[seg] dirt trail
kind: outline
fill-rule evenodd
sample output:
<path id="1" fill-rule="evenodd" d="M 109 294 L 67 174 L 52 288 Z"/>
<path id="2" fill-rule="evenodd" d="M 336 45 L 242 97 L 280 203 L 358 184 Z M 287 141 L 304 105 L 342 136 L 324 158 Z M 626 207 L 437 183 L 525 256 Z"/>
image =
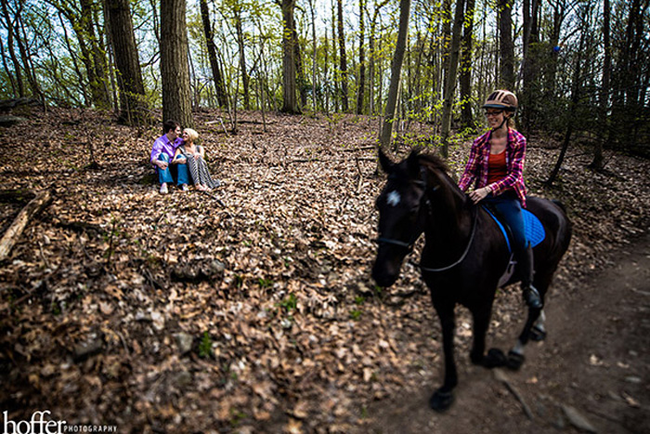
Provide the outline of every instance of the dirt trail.
<path id="1" fill-rule="evenodd" d="M 530 343 L 526 351 L 527 361 L 519 372 L 501 371 L 531 412 L 532 420 L 527 417 L 521 403 L 495 373 L 469 364 L 466 355 L 457 353 L 460 383 L 456 391 L 456 402 L 446 414 L 436 414 L 428 408 L 428 397 L 441 379 L 434 378 L 432 383 L 423 382 L 421 389 L 409 392 L 392 403 L 382 403 L 370 409 L 368 416 L 371 420 L 369 432 L 384 433 L 525 433 L 590 432 L 589 426 L 578 427 L 580 417 L 586 420 L 596 433 L 650 433 L 650 290 L 650 235 L 646 234 L 627 246 L 612 253 L 609 267 L 593 272 L 583 283 L 579 291 L 573 294 L 562 293 L 561 288 L 554 287 L 546 308 L 548 337 L 543 343 Z M 487 342 L 507 350 L 513 341 Z M 520 324 L 510 324 L 510 336 L 515 338 Z M 571 409 L 578 415 L 570 418 Z"/>

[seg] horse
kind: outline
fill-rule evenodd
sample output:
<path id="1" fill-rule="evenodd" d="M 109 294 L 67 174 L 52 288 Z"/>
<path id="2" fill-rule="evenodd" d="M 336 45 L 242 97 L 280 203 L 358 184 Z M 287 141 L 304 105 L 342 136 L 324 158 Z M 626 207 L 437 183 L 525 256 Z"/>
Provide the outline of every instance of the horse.
<path id="1" fill-rule="evenodd" d="M 442 327 L 444 360 L 444 382 L 432 395 L 429 402 L 431 409 L 444 412 L 454 401 L 453 390 L 459 382 L 454 357 L 455 307 L 459 303 L 469 310 L 473 319 L 473 339 L 470 354 L 471 363 L 489 368 L 504 366 L 518 370 L 524 362 L 524 347 L 530 339 L 540 340 L 547 336 L 543 326 L 544 315 L 541 308 L 529 308 L 526 322 L 516 344 L 507 356 L 501 350 L 494 348 L 485 353 L 485 339 L 491 317 L 492 307 L 499 281 L 511 261 L 505 236 L 491 215 L 480 203 L 475 205 L 450 177 L 443 161 L 435 156 L 414 151 L 405 159 L 395 164 L 380 150 L 379 157 L 381 166 L 388 175 L 387 181 L 376 201 L 376 207 L 379 212 L 377 254 L 372 270 L 372 278 L 381 287 L 389 287 L 396 281 L 405 257 L 412 252 L 416 241 L 424 232 L 425 240 L 420 262 L 421 274 L 430 291 L 431 298 Z M 527 197 L 527 207 L 541 222 L 545 231 L 545 239 L 533 249 L 535 271 L 533 283 L 543 300 L 561 259 L 568 248 L 571 237 L 571 224 L 561 203 L 534 197 Z M 505 285 L 521 280 L 515 267 L 515 272 Z"/>

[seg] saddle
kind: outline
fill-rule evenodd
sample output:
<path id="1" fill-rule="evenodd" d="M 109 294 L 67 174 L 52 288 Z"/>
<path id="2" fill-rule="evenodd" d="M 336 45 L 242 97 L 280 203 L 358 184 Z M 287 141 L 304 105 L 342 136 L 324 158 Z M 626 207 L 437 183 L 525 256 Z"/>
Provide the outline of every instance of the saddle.
<path id="1" fill-rule="evenodd" d="M 508 264 L 504 273 L 499 280 L 498 287 L 504 286 L 514 274 L 516 263 L 510 241 L 512 237 L 512 232 L 506 223 L 499 218 L 499 214 L 493 209 L 485 205 L 482 206 L 497 224 L 501 231 L 504 237 L 510 254 L 510 258 Z M 521 209 L 523 214 L 526 237 L 529 241 L 531 246 L 534 247 L 541 243 L 545 238 L 545 230 L 540 220 L 531 212 L 525 209 Z"/>

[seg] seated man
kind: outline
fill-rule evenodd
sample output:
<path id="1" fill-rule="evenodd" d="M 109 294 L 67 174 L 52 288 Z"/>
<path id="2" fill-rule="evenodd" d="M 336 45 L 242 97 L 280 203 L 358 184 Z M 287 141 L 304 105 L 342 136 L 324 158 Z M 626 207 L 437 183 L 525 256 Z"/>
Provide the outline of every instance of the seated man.
<path id="1" fill-rule="evenodd" d="M 161 186 L 160 191 L 161 194 L 168 194 L 168 188 L 167 183 L 173 183 L 174 179 L 174 175 L 177 175 L 177 183 L 184 192 L 188 189 L 188 184 L 189 176 L 185 158 L 173 159 L 176 149 L 183 141 L 179 136 L 181 132 L 181 128 L 177 121 L 169 120 L 163 124 L 163 135 L 156 139 L 153 145 L 150 157 L 150 161 L 156 168 Z"/>

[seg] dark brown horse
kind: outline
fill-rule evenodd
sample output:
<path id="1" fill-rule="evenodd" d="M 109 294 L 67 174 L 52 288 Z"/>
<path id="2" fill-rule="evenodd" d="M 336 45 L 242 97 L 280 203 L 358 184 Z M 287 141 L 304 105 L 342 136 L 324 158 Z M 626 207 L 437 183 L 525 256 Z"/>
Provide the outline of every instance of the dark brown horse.
<path id="1" fill-rule="evenodd" d="M 391 286 L 397 279 L 404 259 L 412 250 L 417 239 L 424 233 L 426 242 L 421 255 L 421 270 L 442 326 L 445 367 L 444 383 L 430 398 L 430 407 L 440 411 L 449 407 L 453 401 L 453 390 L 458 380 L 454 357 L 455 304 L 460 304 L 468 308 L 473 318 L 473 343 L 470 354 L 472 363 L 490 367 L 505 365 L 517 370 L 524 361 L 523 347 L 531 338 L 544 339 L 541 309 L 529 309 L 528 318 L 515 346 L 507 356 L 495 348 L 485 354 L 485 338 L 489 323 L 498 282 L 508 264 L 510 256 L 504 235 L 490 215 L 479 205 L 474 205 L 449 176 L 441 160 L 433 156 L 414 153 L 399 163 L 393 163 L 380 151 L 380 162 L 389 179 L 377 200 L 379 215 L 379 245 L 372 275 L 377 284 L 384 287 Z M 559 262 L 569 246 L 571 235 L 571 225 L 562 207 L 552 201 L 531 197 L 527 201 L 527 209 L 540 219 L 546 234 L 544 240 L 534 248 L 535 285 L 543 300 Z M 519 280 L 516 271 L 509 284 Z"/>

